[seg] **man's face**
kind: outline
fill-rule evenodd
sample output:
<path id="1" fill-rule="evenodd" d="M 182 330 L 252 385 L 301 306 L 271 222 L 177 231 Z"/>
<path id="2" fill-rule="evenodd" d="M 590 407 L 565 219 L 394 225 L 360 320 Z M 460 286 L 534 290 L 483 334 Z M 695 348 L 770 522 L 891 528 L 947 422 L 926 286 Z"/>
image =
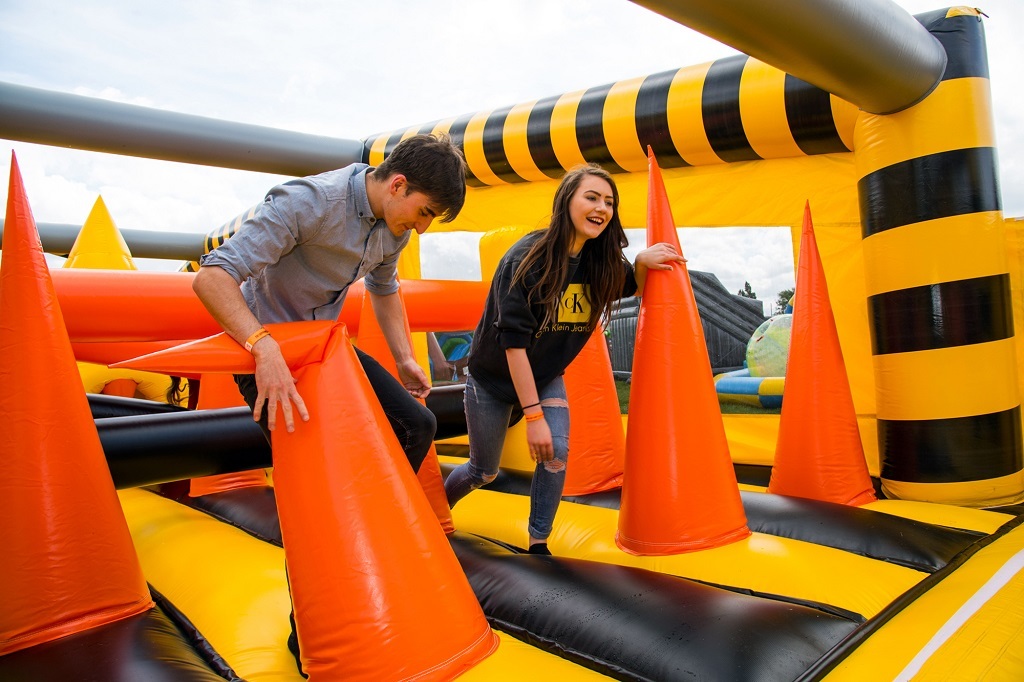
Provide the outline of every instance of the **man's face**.
<path id="1" fill-rule="evenodd" d="M 417 191 L 409 191 L 408 184 L 403 176 L 399 175 L 392 179 L 388 189 L 388 195 L 384 204 L 383 217 L 390 230 L 395 236 L 400 237 L 410 230 L 423 234 L 440 212 L 427 195 Z"/>

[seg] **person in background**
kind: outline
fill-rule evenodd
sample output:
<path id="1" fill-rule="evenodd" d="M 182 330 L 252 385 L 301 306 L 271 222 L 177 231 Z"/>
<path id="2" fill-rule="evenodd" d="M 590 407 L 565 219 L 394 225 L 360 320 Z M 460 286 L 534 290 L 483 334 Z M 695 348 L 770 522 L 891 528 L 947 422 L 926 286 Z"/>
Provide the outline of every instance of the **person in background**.
<path id="1" fill-rule="evenodd" d="M 641 292 L 649 269 L 671 270 L 673 262 L 686 262 L 670 244 L 655 244 L 639 253 L 632 268 L 622 253 L 627 241 L 618 214 L 619 193 L 609 173 L 592 163 L 573 169 L 564 176 L 555 194 L 549 228 L 526 235 L 510 248 L 498 264 L 470 350 L 465 400 L 470 452 L 469 461 L 453 469 L 444 487 L 451 507 L 472 491 L 495 479 L 508 426 L 525 416 L 530 454 L 537 464 L 532 481 L 528 552 L 549 555 L 547 543 L 564 484 L 568 457 L 569 411 L 562 375 L 617 299 Z"/>

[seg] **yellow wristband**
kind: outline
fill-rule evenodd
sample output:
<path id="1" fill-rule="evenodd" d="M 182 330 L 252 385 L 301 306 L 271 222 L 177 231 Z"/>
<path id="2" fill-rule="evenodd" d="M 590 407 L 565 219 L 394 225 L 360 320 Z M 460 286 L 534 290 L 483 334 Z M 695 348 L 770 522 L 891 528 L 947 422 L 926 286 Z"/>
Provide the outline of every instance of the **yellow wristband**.
<path id="1" fill-rule="evenodd" d="M 543 411 L 538 413 L 533 414 L 525 415 L 526 422 L 533 422 L 544 418 L 544 414 Z"/>
<path id="2" fill-rule="evenodd" d="M 254 345 L 261 339 L 267 336 L 270 336 L 270 333 L 265 327 L 261 327 L 247 338 L 244 344 L 245 351 L 251 352 Z"/>

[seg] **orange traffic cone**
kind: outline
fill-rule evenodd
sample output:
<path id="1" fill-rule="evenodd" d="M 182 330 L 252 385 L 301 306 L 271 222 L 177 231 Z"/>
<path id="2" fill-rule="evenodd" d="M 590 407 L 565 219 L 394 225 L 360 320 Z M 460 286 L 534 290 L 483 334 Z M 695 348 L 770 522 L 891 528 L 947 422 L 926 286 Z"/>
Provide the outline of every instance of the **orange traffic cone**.
<path id="1" fill-rule="evenodd" d="M 471 668 L 495 650 L 498 643 L 442 531 L 433 523 L 422 522 L 431 517 L 429 505 L 412 473 L 350 345 L 343 324 L 322 330 L 320 338 L 310 334 L 291 335 L 289 326 L 326 324 L 322 322 L 267 326 L 281 345 L 286 358 L 306 358 L 302 363 L 288 363 L 298 381 L 297 388 L 310 409 L 310 421 L 297 420 L 294 433 L 273 432 L 274 477 L 285 552 L 304 670 L 315 680 L 369 680 L 392 679 L 449 680 Z M 173 374 L 195 374 L 200 369 L 191 359 L 193 355 L 204 365 L 210 360 L 209 347 L 219 354 L 224 341 L 215 337 L 147 356 L 144 366 Z M 221 371 L 252 372 L 253 360 L 239 345 L 223 335 L 235 347 L 231 356 L 221 355 Z"/>
<path id="2" fill-rule="evenodd" d="M 571 464 L 567 469 L 563 495 L 581 495 L 599 492 L 621 486 L 625 455 L 625 440 L 620 409 L 607 344 L 600 325 L 594 332 L 582 351 L 566 370 L 564 377 L 568 400 L 571 411 L 569 445 Z"/>
<path id="3" fill-rule="evenodd" d="M 435 447 L 432 443 L 416 475 L 438 521 L 446 534 L 454 533 L 455 528 L 450 508 L 444 488 L 444 483 Z M 364 291 L 359 320 L 359 333 L 355 343 L 362 351 L 370 355 L 397 379 L 398 372 L 396 363 L 373 311 L 369 293 Z M 406 321 L 406 335 L 412 347 L 411 334 L 405 312 L 404 299 L 400 299 L 402 303 L 403 317 Z M 398 295 L 402 297 L 401 288 Z"/>
<path id="4" fill-rule="evenodd" d="M 0 544 L 7 558 L 0 565 L 0 656 L 144 612 L 153 606 L 115 490 L 84 392 L 16 161 L 13 155 L 0 272 L 0 379 L 5 389 L 0 396 L 0 414 L 4 415 L 5 434 L 0 447 Z"/>
<path id="5" fill-rule="evenodd" d="M 774 462 L 768 492 L 851 505 L 863 505 L 876 499 L 865 459 L 850 388 L 828 293 L 827 284 L 817 247 L 808 203 L 805 208 L 801 240 L 789 355 L 786 372 L 786 384 Z"/>
<path id="6" fill-rule="evenodd" d="M 194 478 L 190 480 L 189 497 L 196 497 L 250 487 L 265 487 L 269 485 L 265 469 L 252 470 Z M 231 375 L 218 373 L 202 375 L 197 410 L 217 409 L 246 406 L 236 384 Z"/>
<path id="7" fill-rule="evenodd" d="M 666 555 L 722 546 L 749 535 L 723 425 L 701 323 L 685 264 L 674 264 L 671 271 L 649 271 L 639 314 L 634 356 L 622 499 L 616 543 L 626 552 L 643 555 Z M 647 148 L 650 166 L 647 243 L 665 242 L 674 245 L 681 254 L 667 194 L 652 150 Z"/>

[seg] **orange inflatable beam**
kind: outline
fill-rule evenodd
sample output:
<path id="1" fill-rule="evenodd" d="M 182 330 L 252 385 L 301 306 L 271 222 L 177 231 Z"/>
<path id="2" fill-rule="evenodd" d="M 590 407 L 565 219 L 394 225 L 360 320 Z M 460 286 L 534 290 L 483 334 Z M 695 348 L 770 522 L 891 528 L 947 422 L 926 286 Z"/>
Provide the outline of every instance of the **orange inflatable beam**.
<path id="1" fill-rule="evenodd" d="M 653 270 L 648 273 L 638 318 L 626 445 L 626 460 L 616 543 L 624 552 L 639 555 L 667 555 L 717 547 L 743 539 L 749 535 L 715 389 L 703 331 L 686 266 L 676 262 L 670 271 Z M 648 148 L 650 168 L 647 243 L 670 243 L 682 254 L 664 184 L 652 151 Z"/>
<path id="2" fill-rule="evenodd" d="M 53 281 L 72 342 L 146 342 L 176 339 L 198 339 L 218 333 L 222 330 L 191 290 L 194 273 L 63 269 L 53 271 Z M 411 331 L 460 331 L 474 329 L 481 316 L 489 282 L 410 280 L 402 282 Z M 361 281 L 352 285 L 338 320 L 357 333 L 364 288 Z"/>
<path id="3" fill-rule="evenodd" d="M 824 273 L 814 235 L 809 202 L 805 207 L 802 230 L 789 355 L 786 372 L 786 385 L 769 492 L 857 506 L 876 500 L 861 441 L 853 401 Z"/>
<path id="4" fill-rule="evenodd" d="M 278 430 L 273 433 L 274 480 L 303 667 L 312 682 L 339 680 L 452 680 L 492 653 L 499 643 L 410 468 L 359 364 L 343 324 L 321 328 L 317 336 L 299 340 L 284 327 L 322 323 L 292 323 L 272 331 L 288 357 L 307 355 L 311 361 L 294 369 L 298 389 L 310 409 L 310 421 L 297 421 L 294 433 Z M 206 345 L 220 346 L 216 337 L 161 353 L 164 373 L 192 372 L 207 361 Z M 232 341 L 234 358 L 221 358 L 230 372 L 251 365 L 251 356 Z"/>
<path id="5" fill-rule="evenodd" d="M 6 388 L 0 396 L 5 431 L 0 459 L 0 544 L 7 558 L 0 563 L 0 656 L 142 613 L 153 606 L 115 490 L 84 392 L 69 389 L 81 382 L 17 163 L 12 157 L 0 280 L 0 378 Z"/>

